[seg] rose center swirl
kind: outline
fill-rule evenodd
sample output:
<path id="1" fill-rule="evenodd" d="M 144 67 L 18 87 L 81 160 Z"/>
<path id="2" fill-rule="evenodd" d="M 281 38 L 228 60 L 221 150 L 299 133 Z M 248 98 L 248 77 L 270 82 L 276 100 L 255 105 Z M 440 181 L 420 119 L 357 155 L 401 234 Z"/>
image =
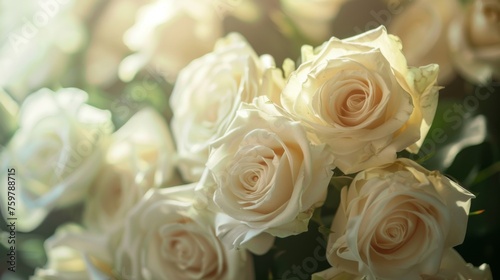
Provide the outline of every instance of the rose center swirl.
<path id="1" fill-rule="evenodd" d="M 220 190 L 226 201 L 231 201 L 231 207 L 244 211 L 249 211 L 262 214 L 265 213 L 273 213 L 283 205 L 289 198 L 293 190 L 293 174 L 295 166 L 293 160 L 301 160 L 301 154 L 293 147 L 289 147 L 274 134 L 262 132 L 259 139 L 251 138 L 237 151 L 231 163 L 228 167 L 227 172 L 228 176 L 224 179 L 226 187 Z"/>
<path id="2" fill-rule="evenodd" d="M 170 264 L 168 266 L 172 265 L 178 269 L 183 274 L 187 273 L 191 275 L 190 279 L 202 279 L 209 275 L 217 274 L 218 268 L 218 261 L 213 261 L 218 259 L 215 253 L 215 249 L 203 234 L 198 232 L 200 229 L 193 228 L 196 224 L 175 224 L 165 226 L 159 236 L 160 240 L 160 256 Z"/>
<path id="3" fill-rule="evenodd" d="M 380 225 L 378 227 L 372 240 L 372 246 L 377 252 L 385 254 L 393 253 L 405 245 L 407 240 L 413 235 L 419 223 L 419 218 L 410 212 L 404 211 L 397 211 L 387 219 Z"/>
<path id="4" fill-rule="evenodd" d="M 321 115 L 324 120 L 334 125 L 339 125 L 343 127 L 351 127 L 360 125 L 367 122 L 380 103 L 383 98 L 384 93 L 381 86 L 377 83 L 384 82 L 365 71 L 342 72 L 341 78 L 334 78 L 326 82 L 320 89 L 320 99 L 319 97 Z"/>

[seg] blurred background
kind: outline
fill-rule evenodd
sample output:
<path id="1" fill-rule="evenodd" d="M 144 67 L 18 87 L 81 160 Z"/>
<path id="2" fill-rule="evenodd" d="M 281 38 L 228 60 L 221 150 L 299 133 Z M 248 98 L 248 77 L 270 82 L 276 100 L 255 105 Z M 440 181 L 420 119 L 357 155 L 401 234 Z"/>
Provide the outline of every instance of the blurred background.
<path id="1" fill-rule="evenodd" d="M 439 85 L 443 86 L 434 123 L 420 153 L 416 155 L 406 155 L 430 169 L 438 169 L 477 195 L 472 204 L 466 239 L 457 249 L 466 261 L 478 266 L 483 263 L 490 264 L 495 279 L 500 276 L 500 0 L 233 0 L 39 0 L 0 1 L 0 147 L 7 145 L 17 126 L 16 114 L 25 97 L 40 88 L 78 87 L 87 91 L 92 105 L 112 111 L 114 124 L 119 127 L 144 106 L 153 106 L 167 118 L 172 117 L 167 103 L 178 72 L 192 60 L 212 50 L 217 39 L 231 32 L 242 33 L 259 55 L 271 54 L 279 67 L 287 57 L 298 63 L 302 44 L 317 46 L 331 37 L 346 38 L 383 25 L 392 33 L 400 37 L 409 65 L 418 66 L 434 63 L 440 64 Z M 0 271 L 1 279 L 25 279 L 46 262 L 43 244 L 59 224 L 81 219 L 81 204 L 70 208 L 53 212 L 40 227 L 29 233 L 17 233 L 18 254 L 16 274 L 8 273 L 5 258 L 8 233 L 4 222 L 0 226 Z M 280 272 L 303 259 L 304 244 L 288 251 L 278 264 L 268 263 L 269 269 Z M 254 258 L 257 264 L 266 263 L 269 255 Z M 276 244 L 287 249 L 293 240 Z"/>

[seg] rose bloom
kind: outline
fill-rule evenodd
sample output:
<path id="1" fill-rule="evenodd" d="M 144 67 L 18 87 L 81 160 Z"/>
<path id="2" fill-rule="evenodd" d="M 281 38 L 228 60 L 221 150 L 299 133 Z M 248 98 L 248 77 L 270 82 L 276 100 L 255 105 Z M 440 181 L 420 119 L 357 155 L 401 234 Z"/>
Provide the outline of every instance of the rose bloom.
<path id="1" fill-rule="evenodd" d="M 282 116 L 266 97 L 256 99 L 254 104 L 243 103 L 223 137 L 212 143 L 210 156 L 208 160 L 206 173 L 198 187 L 208 198 L 209 202 L 213 201 L 214 211 L 219 212 L 216 223 L 218 234 L 226 244 L 237 247 L 244 247 L 258 254 L 266 253 L 274 241 L 274 236 L 285 237 L 307 231 L 307 226 L 314 209 L 322 205 L 326 197 L 327 188 L 332 175 L 332 157 L 325 151 L 325 145 L 313 146 L 307 138 L 306 133 L 301 125 Z"/>
<path id="2" fill-rule="evenodd" d="M 344 187 L 341 192 L 341 201 L 333 221 L 327 249 L 327 259 L 332 266 L 352 274 L 368 276 L 368 279 L 420 279 L 421 275 L 436 275 L 439 271 L 441 260 L 447 250 L 462 243 L 465 236 L 470 202 L 473 195 L 446 177 L 436 171 L 430 172 L 409 159 L 400 159 L 393 163 L 379 167 L 365 170 L 357 174 L 349 187 Z"/>
<path id="3" fill-rule="evenodd" d="M 125 80 L 130 80 L 142 67 L 149 65 L 165 77 L 168 81 L 174 82 L 180 70 L 186 66 L 193 60 L 211 51 L 217 40 L 223 35 L 222 16 L 218 14 L 212 0 L 186 0 L 182 1 L 168 0 L 158 0 L 140 9 L 136 23 L 124 34 L 124 43 L 136 53 L 126 58 L 120 65 L 120 77 Z"/>
<path id="4" fill-rule="evenodd" d="M 345 173 L 353 173 L 364 169 L 393 161 L 396 157 L 396 152 L 406 149 L 413 153 L 417 152 L 432 122 L 437 104 L 437 92 L 439 88 L 435 85 L 439 66 L 433 65 L 417 68 L 409 68 L 401 51 L 401 43 L 398 38 L 387 34 L 384 27 L 380 27 L 351 38 L 341 40 L 334 38 L 314 50 L 303 46 L 302 64 L 291 75 L 281 95 L 281 103 L 291 117 L 302 122 L 307 128 L 314 143 L 326 143 L 335 157 L 335 165 Z"/>
<path id="5" fill-rule="evenodd" d="M 267 95 L 274 100 L 279 100 L 279 93 L 284 82 L 281 74 L 273 75 L 280 70 L 274 68 L 274 60 L 270 56 L 259 57 L 240 34 L 232 33 L 223 39 L 219 40 L 213 52 L 195 60 L 182 70 L 176 82 L 170 101 L 173 114 L 171 125 L 178 152 L 180 172 L 186 181 L 195 182 L 199 180 L 205 167 L 209 152 L 209 143 L 217 138 L 226 129 L 236 110 L 241 102 L 252 102 L 253 98 L 262 95 Z"/>
<path id="6" fill-rule="evenodd" d="M 432 0 L 417 0 L 409 3 L 402 12 L 397 14 L 390 23 L 388 27 L 389 33 L 396 35 L 401 39 L 403 47 L 403 52 L 410 66 L 421 66 L 435 63 L 439 65 L 439 75 L 438 80 L 439 84 L 445 84 L 451 81 L 455 74 L 452 60 L 449 52 L 448 41 L 448 29 L 451 21 L 459 11 L 460 7 L 458 1 L 454 0 L 430 1 Z"/>
<path id="7" fill-rule="evenodd" d="M 453 22 L 449 32 L 449 42 L 453 60 L 458 71 L 467 79 L 473 82 L 480 83 L 485 83 L 493 77 L 500 77 L 500 0 L 476 0 L 470 2 L 462 14 Z"/>
<path id="8" fill-rule="evenodd" d="M 84 206 L 83 223 L 89 231 L 103 232 L 107 232 L 121 225 L 131 206 L 138 202 L 146 192 L 152 185 L 142 186 L 136 183 L 134 179 L 134 171 L 127 166 L 115 165 L 105 163 L 101 168 L 90 188 Z"/>
<path id="9" fill-rule="evenodd" d="M 469 263 L 466 263 L 460 255 L 453 249 L 446 249 L 444 252 L 439 271 L 436 275 L 422 275 L 420 279 L 429 280 L 462 279 L 487 280 L 491 280 L 493 279 L 490 267 L 486 264 L 476 267 Z M 362 275 L 357 275 L 346 272 L 336 268 L 331 268 L 324 271 L 313 274 L 312 280 L 360 280 L 367 279 Z"/>
<path id="10" fill-rule="evenodd" d="M 117 131 L 113 134 L 112 141 L 105 156 L 105 164 L 91 186 L 85 205 L 83 222 L 89 230 L 107 232 L 123 223 L 128 212 L 150 188 L 168 186 L 177 183 L 174 175 L 175 161 L 175 149 L 166 122 L 161 115 L 152 109 L 146 108 L 137 113 Z"/>
<path id="11" fill-rule="evenodd" d="M 122 230 L 118 231 L 121 236 L 116 246 L 112 251 L 115 252 L 115 270 L 123 279 L 211 279 L 218 280 L 247 279 L 253 279 L 253 266 L 250 255 L 244 250 L 235 250 L 226 248 L 216 236 L 213 221 L 213 213 L 205 211 L 197 211 L 193 206 L 194 184 L 175 187 L 150 190 L 142 200 L 132 209 Z"/>
<path id="12" fill-rule="evenodd" d="M 21 106 L 19 118 L 19 128 L 14 135 L 1 155 L 1 165 L 4 170 L 15 168 L 16 188 L 16 214 L 18 218 L 17 226 L 20 231 L 30 231 L 40 224 L 48 213 L 54 208 L 63 207 L 79 202 L 84 198 L 92 181 L 100 169 L 103 159 L 103 152 L 106 148 L 107 142 L 113 129 L 110 112 L 101 110 L 86 104 L 88 96 L 86 92 L 73 88 L 65 88 L 55 92 L 46 89 L 42 89 L 30 95 Z M 2 205 L 7 205 L 7 192 L 1 192 Z M 7 207 L 2 207 L 3 217 L 8 217 Z M 7 183 L 7 172 L 2 172 L 3 180 Z"/>
<path id="13" fill-rule="evenodd" d="M 111 269 L 111 256 L 107 249 L 106 238 L 102 236 L 93 235 L 87 232 L 81 227 L 75 224 L 66 224 L 57 228 L 55 234 L 46 240 L 44 244 L 44 248 L 47 255 L 47 262 L 44 267 L 35 269 L 34 275 L 29 278 L 31 280 L 40 280 L 71 279 L 77 280 L 100 279 L 111 279 L 113 273 Z"/>

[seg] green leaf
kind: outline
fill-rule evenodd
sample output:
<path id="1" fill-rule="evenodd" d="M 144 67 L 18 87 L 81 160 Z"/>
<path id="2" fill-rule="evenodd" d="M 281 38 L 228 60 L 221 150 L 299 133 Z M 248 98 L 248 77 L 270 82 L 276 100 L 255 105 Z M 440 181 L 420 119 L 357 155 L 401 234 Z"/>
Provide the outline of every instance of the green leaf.
<path id="1" fill-rule="evenodd" d="M 18 245 L 20 253 L 19 255 L 24 263 L 31 267 L 40 267 L 44 265 L 46 261 L 46 257 L 44 249 L 44 240 L 38 236 L 32 236 L 31 234 L 29 239 L 22 240 L 22 242 L 18 242 Z"/>
<path id="2" fill-rule="evenodd" d="M 333 233 L 334 233 L 331 229 L 322 225 L 318 227 L 318 231 L 323 235 L 325 239 L 328 239 L 328 236 Z"/>
<path id="3" fill-rule="evenodd" d="M 410 158 L 419 162 L 427 168 L 431 170 L 439 170 L 444 172 L 453 164 L 458 154 L 469 147 L 478 145 L 484 142 L 487 137 L 487 122 L 485 116 L 481 115 L 473 116 L 472 112 L 465 110 L 466 106 L 458 101 L 452 102 L 448 100 L 440 103 L 432 126 L 418 154 L 416 155 L 410 155 Z"/>
<path id="4" fill-rule="evenodd" d="M 335 188 L 336 189 L 340 191 L 342 188 L 350 185 L 353 179 L 352 177 L 345 175 L 341 175 L 343 176 L 333 176 L 330 182 L 330 185 L 334 186 Z"/>
<path id="5" fill-rule="evenodd" d="M 19 106 L 9 94 L 0 87 L 0 119 L 3 121 L 0 121 L 0 146 L 6 145 L 17 129 L 18 127 L 18 118 Z"/>
<path id="6" fill-rule="evenodd" d="M 326 259 L 326 251 L 327 241 L 318 230 L 318 225 L 311 222 L 308 231 L 295 236 L 290 236 L 286 238 L 277 238 L 273 250 L 273 262 L 272 269 L 274 279 L 294 279 L 293 277 L 300 279 L 308 279 L 313 273 L 324 270 L 330 266 Z"/>
<path id="7" fill-rule="evenodd" d="M 485 169 L 481 170 L 475 178 L 473 182 L 472 181 L 472 185 L 475 185 L 480 183 L 491 177 L 496 174 L 500 172 L 500 162 L 495 162 L 495 163 L 491 165 Z"/>

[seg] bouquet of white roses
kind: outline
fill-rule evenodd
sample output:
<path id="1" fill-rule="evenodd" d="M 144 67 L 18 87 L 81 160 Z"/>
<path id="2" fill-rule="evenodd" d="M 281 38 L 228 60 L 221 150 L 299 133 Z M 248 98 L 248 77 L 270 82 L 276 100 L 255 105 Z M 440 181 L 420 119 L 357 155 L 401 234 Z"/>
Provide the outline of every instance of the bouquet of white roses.
<path id="1" fill-rule="evenodd" d="M 143 5 L 134 24 L 124 33 L 122 45 L 136 52 L 118 54 L 119 63 L 102 65 L 102 59 L 112 57 L 105 49 L 116 49 L 116 44 L 93 34 L 85 48 L 86 69 L 78 74 L 89 84 L 78 90 L 64 71 L 57 71 L 56 79 L 69 86 L 38 89 L 38 83 L 20 83 L 12 77 L 0 82 L 0 113 L 9 118 L 1 128 L 10 133 L 0 154 L 1 177 L 7 188 L 0 193 L 2 215 L 6 222 L 6 277 L 16 277 L 21 265 L 17 257 L 29 238 L 18 234 L 46 227 L 66 208 L 78 214 L 49 228 L 56 232 L 43 243 L 47 261 L 34 270 L 30 279 L 314 279 L 493 279 L 489 264 L 470 265 L 454 247 L 464 243 L 470 213 L 471 201 L 476 195 L 441 171 L 449 167 L 462 148 L 481 143 L 485 138 L 485 117 L 479 116 L 471 120 L 479 130 L 473 138 L 465 136 L 437 152 L 424 148 L 426 136 L 437 143 L 447 135 L 433 130 L 441 84 L 440 65 L 409 66 L 402 40 L 381 26 L 344 39 L 331 36 L 329 26 L 344 1 L 282 2 L 281 12 L 258 1 L 216 2 L 194 0 L 179 4 L 161 0 Z M 266 14 L 279 26 L 291 21 L 293 42 L 316 41 L 331 37 L 316 46 L 301 44 L 299 59 L 286 58 L 279 67 L 271 54 L 259 55 L 241 33 L 229 32 L 222 37 L 225 17 L 249 22 Z M 56 1 L 43 10 L 72 14 L 78 2 L 64 5 Z M 80 20 L 101 24 L 83 10 L 77 14 Z M 113 4 L 93 8 L 113 17 Z M 499 70 L 488 64 L 493 71 L 483 73 L 477 80 L 486 81 Z M 433 168 L 432 158 L 445 158 L 445 168 Z M 124 91 L 104 101 L 104 92 Z M 144 75 L 146 67 L 154 67 L 159 71 Z M 91 69 L 106 67 L 101 76 Z M 178 39 L 170 42 L 161 32 Z M 17 62 L 6 58 L 6 65 Z M 178 23 L 186 30 L 173 28 Z M 302 34 L 310 39 L 300 41 Z"/>

